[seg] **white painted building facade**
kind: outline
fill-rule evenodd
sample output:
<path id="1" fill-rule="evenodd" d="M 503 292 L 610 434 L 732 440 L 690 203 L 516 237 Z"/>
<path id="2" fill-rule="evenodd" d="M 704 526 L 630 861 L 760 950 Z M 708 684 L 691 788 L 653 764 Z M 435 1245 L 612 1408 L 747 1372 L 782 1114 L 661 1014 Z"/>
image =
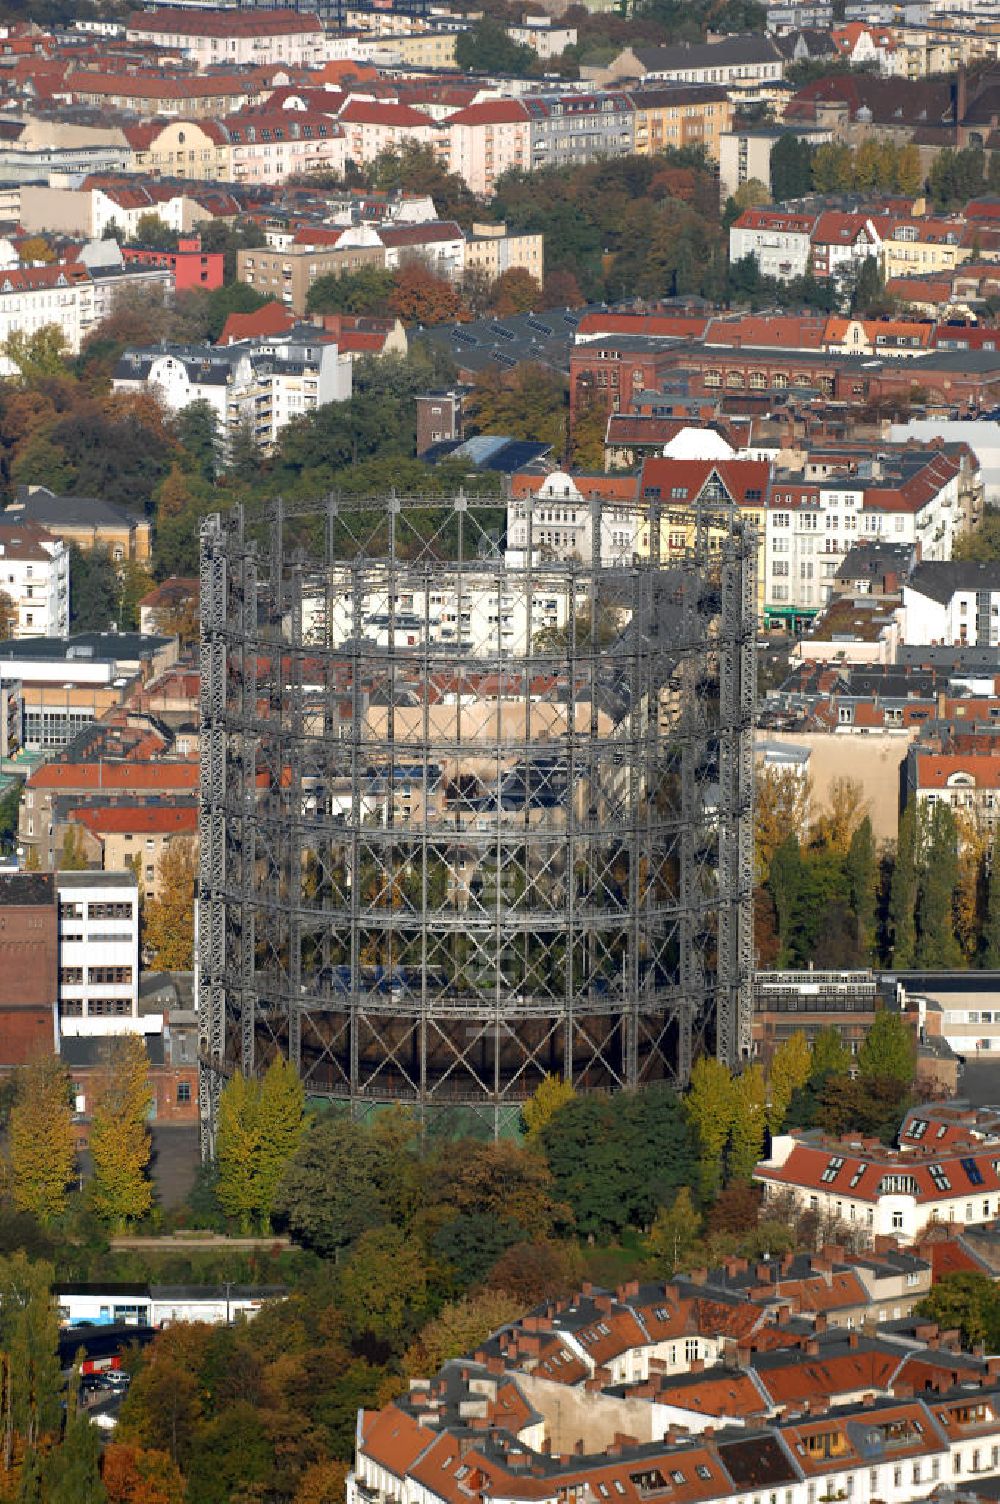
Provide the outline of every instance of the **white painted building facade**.
<path id="1" fill-rule="evenodd" d="M 133 872 L 59 871 L 56 882 L 59 910 L 59 1028 L 62 1035 L 108 1036 L 125 1032 L 161 1032 L 162 1014 L 138 1016 L 139 961 L 139 898 L 137 878 Z"/>
<path id="2" fill-rule="evenodd" d="M 64 542 L 33 523 L 4 524 L 0 513 L 0 594 L 6 597 L 5 612 L 9 612 L 11 637 L 28 638 L 67 635 L 69 628 L 69 599 L 70 571 L 69 552 Z"/>

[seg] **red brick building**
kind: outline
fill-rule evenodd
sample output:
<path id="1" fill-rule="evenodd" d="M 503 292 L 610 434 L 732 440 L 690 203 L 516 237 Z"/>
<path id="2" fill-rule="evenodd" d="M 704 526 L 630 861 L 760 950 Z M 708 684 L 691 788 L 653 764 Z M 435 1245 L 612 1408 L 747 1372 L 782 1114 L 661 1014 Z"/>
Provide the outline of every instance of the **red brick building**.
<path id="1" fill-rule="evenodd" d="M 55 882 L 53 873 L 0 873 L 0 1069 L 21 1065 L 39 1056 L 51 1053 L 54 1047 L 58 980 L 58 923 Z"/>

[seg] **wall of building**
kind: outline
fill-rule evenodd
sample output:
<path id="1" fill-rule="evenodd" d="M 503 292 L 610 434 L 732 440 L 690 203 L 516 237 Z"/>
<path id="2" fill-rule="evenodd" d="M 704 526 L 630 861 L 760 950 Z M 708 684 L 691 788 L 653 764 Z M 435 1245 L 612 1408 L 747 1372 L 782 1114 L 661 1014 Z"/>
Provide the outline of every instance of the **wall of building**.
<path id="1" fill-rule="evenodd" d="M 915 732 L 873 733 L 852 735 L 817 732 L 788 732 L 781 730 L 781 741 L 810 750 L 809 769 L 813 784 L 812 802 L 815 809 L 827 802 L 831 784 L 835 779 L 848 777 L 861 783 L 865 800 L 869 801 L 873 832 L 877 842 L 895 841 L 898 829 L 900 770 Z"/>

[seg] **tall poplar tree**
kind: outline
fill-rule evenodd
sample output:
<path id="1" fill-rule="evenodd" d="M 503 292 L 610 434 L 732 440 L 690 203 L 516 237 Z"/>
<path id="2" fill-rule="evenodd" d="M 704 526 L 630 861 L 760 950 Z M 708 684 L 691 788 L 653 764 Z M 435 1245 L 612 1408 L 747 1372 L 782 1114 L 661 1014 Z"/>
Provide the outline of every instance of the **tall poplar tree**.
<path id="1" fill-rule="evenodd" d="M 217 1125 L 216 1148 L 218 1175 L 216 1194 L 220 1206 L 226 1215 L 237 1220 L 242 1231 L 249 1233 L 258 1203 L 256 1182 L 260 1140 L 260 1083 L 237 1072 L 230 1078 L 220 1096 Z"/>
<path id="2" fill-rule="evenodd" d="M 858 948 L 864 958 L 872 958 L 876 936 L 876 893 L 877 875 L 875 845 L 870 817 L 866 815 L 854 831 L 847 854 L 845 868 L 850 888 L 851 905 L 856 919 Z"/>
<path id="3" fill-rule="evenodd" d="M 998 830 L 991 849 L 987 893 L 987 905 L 983 936 L 983 966 L 989 969 L 1000 969 L 1000 830 Z"/>
<path id="4" fill-rule="evenodd" d="M 11 1111 L 9 1129 L 9 1149 L 14 1204 L 20 1210 L 29 1211 L 45 1224 L 63 1214 L 75 1168 L 76 1150 L 70 1102 L 70 1087 L 67 1072 L 58 1059 L 51 1057 L 28 1065 L 19 1072 L 15 1104 Z"/>
<path id="5" fill-rule="evenodd" d="M 19 1437 L 29 1453 L 36 1448 L 41 1437 L 58 1425 L 60 1391 L 62 1382 L 58 1357 L 58 1318 L 50 1295 L 54 1271 L 49 1262 L 29 1260 L 23 1252 L 0 1258 L 0 1428 L 2 1432 L 4 1470 L 9 1473 L 15 1447 L 15 1437 Z"/>
<path id="6" fill-rule="evenodd" d="M 143 1038 L 132 1033 L 116 1038 L 109 1048 L 105 1081 L 97 1097 L 88 1143 L 94 1168 L 90 1191 L 92 1204 L 99 1218 L 117 1230 L 145 1216 L 152 1204 L 152 1187 L 147 1174 L 152 1145 L 147 1122 L 152 1100 L 148 1071 L 149 1063 Z"/>
<path id="7" fill-rule="evenodd" d="M 279 1187 L 287 1167 L 302 1142 L 307 1127 L 304 1090 L 296 1071 L 290 1062 L 281 1057 L 275 1057 L 262 1080 L 258 1102 L 259 1124 L 256 1181 L 257 1199 L 256 1210 L 260 1220 L 261 1230 L 265 1235 L 270 1231 L 271 1219 Z"/>
<path id="8" fill-rule="evenodd" d="M 919 887 L 917 965 L 934 969 L 951 969 L 962 965 L 961 949 L 955 935 L 953 904 L 958 875 L 958 833 L 953 811 L 946 804 L 936 803 L 921 815 L 925 856 Z"/>
<path id="9" fill-rule="evenodd" d="M 918 836 L 916 812 L 914 802 L 910 801 L 900 817 L 895 860 L 890 888 L 889 911 L 889 924 L 893 967 L 906 969 L 914 965 L 916 946 L 916 912 L 918 888 Z"/>
<path id="10" fill-rule="evenodd" d="M 692 1067 L 689 1089 L 684 1099 L 684 1108 L 697 1142 L 699 1154 L 699 1179 L 702 1196 L 707 1199 L 716 1193 L 721 1183 L 723 1154 L 728 1142 L 736 1105 L 733 1078 L 725 1065 L 711 1056 L 702 1055 Z"/>

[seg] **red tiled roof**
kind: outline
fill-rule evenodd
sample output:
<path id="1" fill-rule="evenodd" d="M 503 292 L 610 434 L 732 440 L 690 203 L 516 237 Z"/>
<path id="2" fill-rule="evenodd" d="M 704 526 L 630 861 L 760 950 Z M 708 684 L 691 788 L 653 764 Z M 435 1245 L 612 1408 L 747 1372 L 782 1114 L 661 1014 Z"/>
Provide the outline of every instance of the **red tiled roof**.
<path id="1" fill-rule="evenodd" d="M 157 762 L 108 762 L 88 763 L 52 762 L 38 769 L 29 777 L 28 784 L 34 790 L 56 790 L 63 788 L 73 791 L 85 789 L 194 789 L 198 787 L 199 769 L 195 763 L 162 760 Z"/>
<path id="2" fill-rule="evenodd" d="M 196 806 L 174 808 L 150 805 L 140 808 L 123 808 L 119 806 L 101 807 L 85 806 L 71 811 L 71 819 L 82 824 L 95 835 L 136 833 L 146 835 L 160 834 L 164 835 L 179 834 L 192 835 L 197 832 L 198 814 Z"/>
<path id="3" fill-rule="evenodd" d="M 962 775 L 972 780 L 975 787 L 995 788 L 1000 787 L 1000 757 L 986 754 L 958 755 L 929 752 L 917 750 L 915 761 L 918 790 L 947 788 L 952 777 Z"/>
<path id="4" fill-rule="evenodd" d="M 280 302 L 272 301 L 255 311 L 248 313 L 231 313 L 227 318 L 217 343 L 221 345 L 228 345 L 236 341 L 285 333 L 295 325 L 295 319 Z M 149 604 L 148 600 L 139 604 Z"/>
<path id="5" fill-rule="evenodd" d="M 694 501 L 712 477 L 716 475 L 733 501 L 739 504 L 751 498 L 763 505 L 769 490 L 770 467 L 768 461 L 746 460 L 683 460 L 650 456 L 643 463 L 640 482 L 640 496 L 650 487 L 658 487 L 663 500 Z M 748 498 L 749 492 L 757 492 L 757 497 Z M 684 495 L 672 496 L 675 491 L 683 491 Z"/>
<path id="6" fill-rule="evenodd" d="M 127 18 L 127 30 L 145 32 L 152 35 L 169 34 L 210 37 L 261 37 L 322 32 L 322 24 L 316 14 L 288 9 L 207 11 L 163 8 L 152 12 L 134 12 Z"/>
<path id="7" fill-rule="evenodd" d="M 469 105 L 446 118 L 444 124 L 448 126 L 485 126 L 523 122 L 529 119 L 528 111 L 523 104 L 515 100 L 485 100 L 479 103 Z"/>
<path id="8" fill-rule="evenodd" d="M 378 101 L 368 101 L 352 98 L 338 116 L 344 123 L 412 129 L 430 128 L 434 123 L 431 117 L 409 106 Z"/>

